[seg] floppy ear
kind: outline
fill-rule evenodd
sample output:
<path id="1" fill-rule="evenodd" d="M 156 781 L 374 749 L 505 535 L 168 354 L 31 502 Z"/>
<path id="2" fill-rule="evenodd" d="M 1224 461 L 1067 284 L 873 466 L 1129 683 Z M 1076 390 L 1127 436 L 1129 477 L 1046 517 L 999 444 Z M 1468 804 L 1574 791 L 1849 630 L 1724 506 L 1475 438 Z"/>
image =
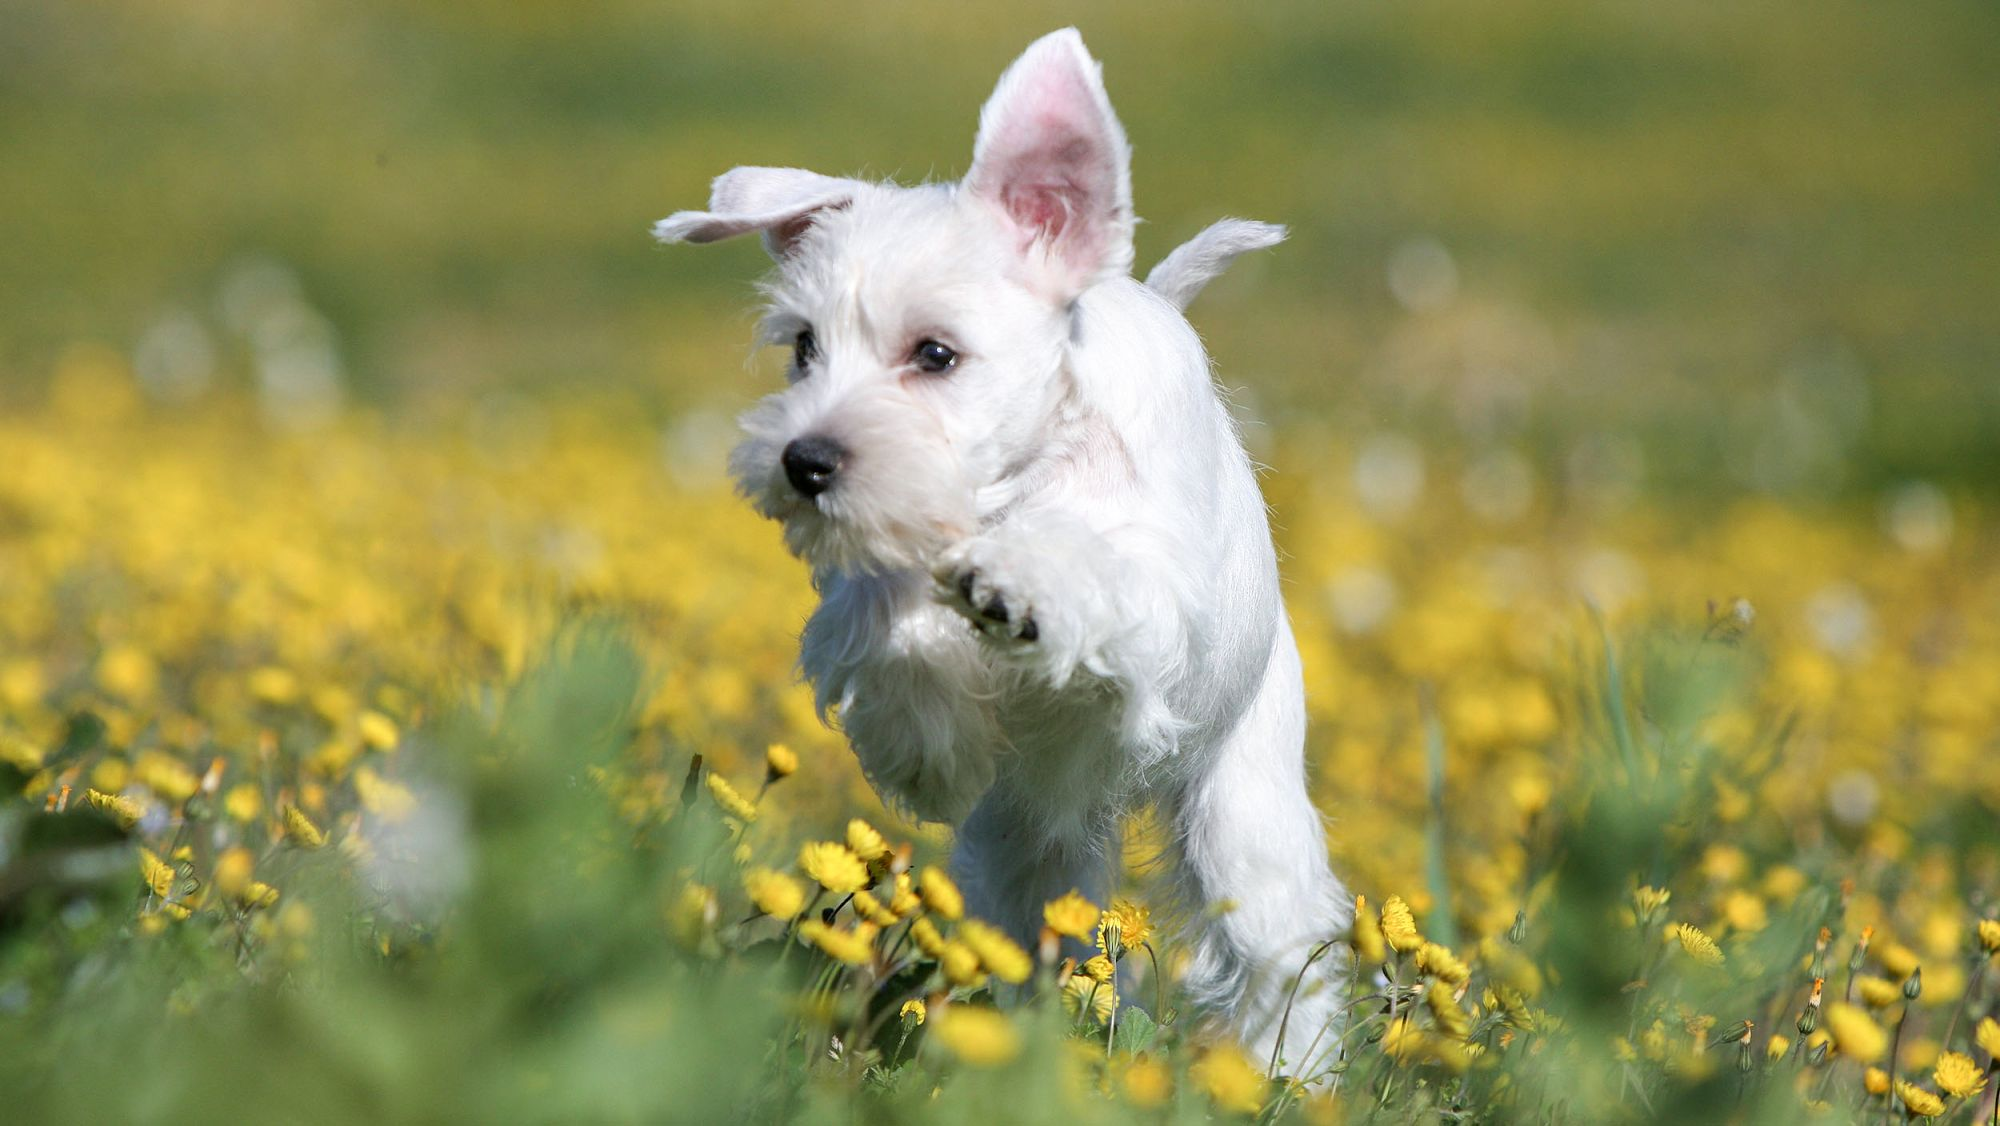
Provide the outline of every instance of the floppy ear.
<path id="1" fill-rule="evenodd" d="M 863 185 L 859 181 L 830 177 L 799 169 L 754 167 L 738 167 L 714 179 L 708 212 L 681 211 L 655 224 L 651 233 L 662 243 L 708 243 L 755 231 L 763 232 L 766 250 L 775 258 L 785 257 L 810 225 L 814 211 L 846 205 Z"/>
<path id="2" fill-rule="evenodd" d="M 1070 27 L 1038 39 L 1007 69 L 982 111 L 973 164 L 960 190 L 998 209 L 1025 255 L 1038 260 L 1055 299 L 1068 301 L 1099 280 L 1129 274 L 1132 258 L 1132 213 L 1129 182 L 1129 147 L 1104 90 L 1099 65 L 1089 56 L 1079 32 Z"/>

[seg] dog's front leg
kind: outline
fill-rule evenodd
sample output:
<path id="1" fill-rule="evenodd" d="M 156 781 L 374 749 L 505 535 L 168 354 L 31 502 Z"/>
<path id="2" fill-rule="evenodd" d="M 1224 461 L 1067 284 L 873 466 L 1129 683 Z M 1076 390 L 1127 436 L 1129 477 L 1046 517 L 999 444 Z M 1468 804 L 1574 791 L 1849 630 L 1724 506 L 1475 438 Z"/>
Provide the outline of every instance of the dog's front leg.
<path id="1" fill-rule="evenodd" d="M 1189 596 L 1174 585 L 1176 545 L 1158 542 L 1134 524 L 1100 532 L 1076 517 L 1058 510 L 1022 513 L 948 550 L 934 568 L 938 598 L 972 625 L 1001 664 L 1061 690 L 1081 673 L 1111 684 L 1121 697 L 1123 734 L 1128 742 L 1162 750 L 1173 742 L 1176 723 L 1165 702 L 1169 687 L 1187 668 Z"/>

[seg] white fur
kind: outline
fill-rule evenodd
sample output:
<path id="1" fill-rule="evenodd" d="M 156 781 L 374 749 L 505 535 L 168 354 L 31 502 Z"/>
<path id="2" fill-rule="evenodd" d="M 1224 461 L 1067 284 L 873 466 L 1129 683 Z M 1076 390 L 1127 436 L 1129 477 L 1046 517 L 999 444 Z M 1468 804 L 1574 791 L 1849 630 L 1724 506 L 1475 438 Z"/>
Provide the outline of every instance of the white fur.
<path id="1" fill-rule="evenodd" d="M 779 269 L 768 289 L 767 339 L 784 343 L 811 329 L 818 354 L 743 420 L 747 437 L 731 459 L 740 487 L 761 512 L 783 522 L 788 546 L 814 565 L 822 602 L 803 632 L 801 668 L 845 730 L 871 783 L 914 814 L 960 827 L 954 863 L 974 910 L 1032 944 L 1043 903 L 1075 887 L 1102 903 L 1116 879 L 1122 818 L 1152 803 L 1172 830 L 1169 860 L 1192 958 L 1184 985 L 1257 1053 L 1272 1050 L 1285 997 L 1313 945 L 1345 927 L 1348 908 L 1305 789 L 1303 688 L 1260 492 L 1197 337 L 1178 310 L 1237 253 L 1277 242 L 1282 229 L 1237 221 L 1215 226 L 1159 266 L 1151 289 L 1130 278 L 1132 216 L 1125 140 L 1079 35 L 1068 29 L 1040 39 L 1009 69 L 983 112 L 973 168 L 961 184 L 901 188 L 772 169 L 739 169 L 718 181 L 710 212 L 677 214 L 655 228 L 669 242 L 763 231 Z M 1302 991 L 1282 1047 L 1292 1075 L 1309 1070 L 1304 1049 L 1336 1015 L 1330 978 L 1316 972 Z M 810 498 L 792 486 L 780 462 L 790 441 L 829 438 L 845 450 L 830 488 Z M 921 371 L 912 358 L 923 341 L 944 342 L 959 358 L 944 374 Z"/>

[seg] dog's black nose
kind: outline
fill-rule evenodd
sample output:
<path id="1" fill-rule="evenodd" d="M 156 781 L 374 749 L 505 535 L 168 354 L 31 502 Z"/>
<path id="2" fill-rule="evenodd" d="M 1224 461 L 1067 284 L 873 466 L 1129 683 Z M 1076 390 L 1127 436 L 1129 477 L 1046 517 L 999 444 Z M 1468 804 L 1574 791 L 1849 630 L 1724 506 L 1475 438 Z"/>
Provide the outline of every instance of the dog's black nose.
<path id="1" fill-rule="evenodd" d="M 847 451 L 831 438 L 815 435 L 794 439 L 783 450 L 781 459 L 787 477 L 798 492 L 807 497 L 815 497 L 831 486 Z"/>

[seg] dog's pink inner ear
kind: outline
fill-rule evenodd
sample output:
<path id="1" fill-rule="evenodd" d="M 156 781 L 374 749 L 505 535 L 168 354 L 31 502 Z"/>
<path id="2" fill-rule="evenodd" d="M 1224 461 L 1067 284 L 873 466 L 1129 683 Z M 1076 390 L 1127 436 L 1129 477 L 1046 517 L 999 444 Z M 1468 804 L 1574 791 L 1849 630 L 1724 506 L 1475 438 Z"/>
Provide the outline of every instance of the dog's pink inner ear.
<path id="1" fill-rule="evenodd" d="M 1034 45 L 1007 73 L 984 110 L 968 190 L 999 205 L 1017 231 L 1023 252 L 1040 245 L 1056 274 L 1050 279 L 1067 298 L 1101 277 L 1129 271 L 1131 223 L 1125 138 L 1080 41 L 1068 44 L 1058 34 Z"/>

